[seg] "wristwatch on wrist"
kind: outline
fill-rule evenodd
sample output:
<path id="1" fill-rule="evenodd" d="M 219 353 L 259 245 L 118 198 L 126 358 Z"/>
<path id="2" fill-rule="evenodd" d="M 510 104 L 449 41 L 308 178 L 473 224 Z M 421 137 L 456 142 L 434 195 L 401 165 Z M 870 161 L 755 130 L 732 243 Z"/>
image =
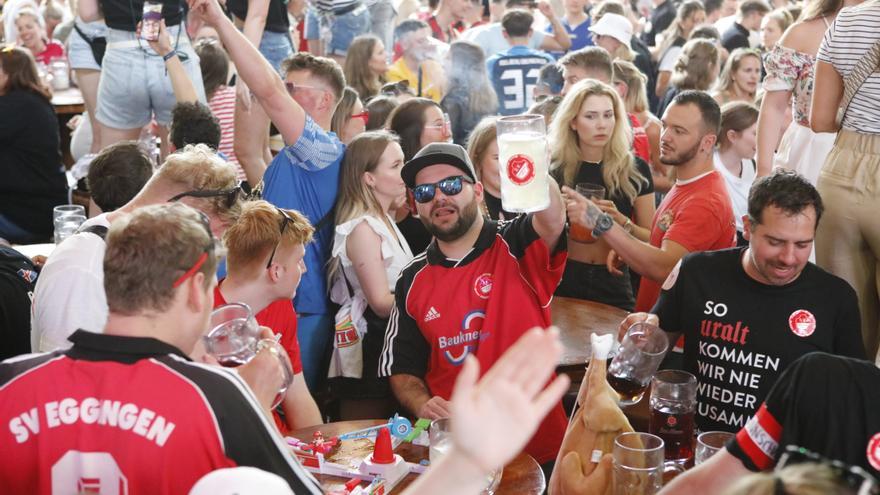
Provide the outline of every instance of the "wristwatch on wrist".
<path id="1" fill-rule="evenodd" d="M 603 213 L 597 217 L 596 223 L 592 231 L 592 235 L 596 238 L 601 236 L 609 230 L 614 224 L 613 218 L 607 213 Z"/>

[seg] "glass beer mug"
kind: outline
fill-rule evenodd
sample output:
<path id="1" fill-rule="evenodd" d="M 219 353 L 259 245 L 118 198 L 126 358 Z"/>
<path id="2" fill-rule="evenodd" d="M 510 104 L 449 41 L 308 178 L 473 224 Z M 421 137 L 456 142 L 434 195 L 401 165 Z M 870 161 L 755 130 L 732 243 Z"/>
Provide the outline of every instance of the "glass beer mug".
<path id="1" fill-rule="evenodd" d="M 497 124 L 501 194 L 503 209 L 512 212 L 534 212 L 546 209 L 550 205 L 549 186 L 549 150 L 546 137 L 546 128 L 543 115 L 517 115 L 499 118 Z"/>

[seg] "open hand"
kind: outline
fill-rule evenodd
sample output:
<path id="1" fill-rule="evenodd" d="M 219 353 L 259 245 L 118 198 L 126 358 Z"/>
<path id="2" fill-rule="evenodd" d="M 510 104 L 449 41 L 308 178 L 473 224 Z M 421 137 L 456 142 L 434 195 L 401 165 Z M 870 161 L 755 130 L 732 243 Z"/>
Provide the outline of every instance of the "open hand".
<path id="1" fill-rule="evenodd" d="M 222 21 L 226 19 L 220 4 L 217 0 L 187 0 L 189 5 L 190 10 L 195 18 L 201 20 L 208 25 L 216 28 Z"/>
<path id="2" fill-rule="evenodd" d="M 462 455 L 469 458 L 486 471 L 503 466 L 520 452 L 550 410 L 558 404 L 569 385 L 569 378 L 563 374 L 547 385 L 554 372 L 562 351 L 557 328 L 546 329 L 534 328 L 525 333 L 513 346 L 508 349 L 477 384 L 480 364 L 472 355 L 468 357 L 456 381 L 451 402 L 451 422 L 454 448 Z"/>

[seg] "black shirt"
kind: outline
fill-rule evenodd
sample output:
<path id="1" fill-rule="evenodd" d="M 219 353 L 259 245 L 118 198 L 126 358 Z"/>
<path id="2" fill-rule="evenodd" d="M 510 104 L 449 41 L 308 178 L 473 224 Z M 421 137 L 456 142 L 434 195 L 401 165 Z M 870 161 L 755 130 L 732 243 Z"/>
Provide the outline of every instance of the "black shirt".
<path id="1" fill-rule="evenodd" d="M 749 31 L 744 27 L 735 21 L 728 30 L 723 33 L 721 39 L 721 44 L 729 53 L 738 48 L 750 48 L 749 35 Z"/>
<path id="2" fill-rule="evenodd" d="M 671 0 L 667 0 L 655 8 L 651 16 L 651 30 L 642 32 L 642 39 L 648 46 L 655 46 L 657 34 L 661 33 L 672 23 L 676 16 L 677 12 L 677 4 Z"/>
<path id="3" fill-rule="evenodd" d="M 112 29 L 135 32 L 138 21 L 142 21 L 144 0 L 100 0 L 101 7 L 104 14 L 107 26 Z M 168 26 L 174 26 L 179 25 L 187 10 L 187 4 L 185 0 L 155 0 L 163 3 L 162 16 Z M 146 42 L 143 47 L 147 47 Z"/>
<path id="4" fill-rule="evenodd" d="M 287 33 L 289 29 L 289 19 L 287 15 L 287 1 L 283 0 L 270 0 L 267 12 L 265 27 L 266 31 L 282 33 Z M 241 20 L 246 20 L 248 9 L 248 0 L 227 0 L 226 5 L 229 11 Z"/>
<path id="5" fill-rule="evenodd" d="M 858 304 L 855 292 L 847 282 L 809 263 L 795 281 L 783 286 L 769 286 L 756 281 L 747 274 L 741 264 L 744 248 L 688 254 L 671 272 L 652 311 L 659 316 L 661 328 L 669 332 L 681 332 L 684 337 L 684 368 L 698 377 L 696 422 L 700 430 L 738 431 L 755 412 L 780 374 L 798 358 L 811 352 L 820 351 L 864 359 Z"/>
<path id="6" fill-rule="evenodd" d="M 54 206 L 67 203 L 67 185 L 61 158 L 58 119 L 50 102 L 36 93 L 16 90 L 0 96 L 0 178 L 0 213 L 18 226 L 42 239 L 49 239 L 53 231 L 52 212 Z M 38 242 L 40 239 L 7 239 L 19 243 Z"/>
<path id="7" fill-rule="evenodd" d="M 827 458 L 862 467 L 876 477 L 880 476 L 880 371 L 874 363 L 821 353 L 813 353 L 799 359 L 785 370 L 771 390 L 758 412 L 727 446 L 729 452 L 742 461 L 745 467 L 754 471 L 768 469 L 777 463 L 786 446 L 792 445 L 808 449 Z"/>
<path id="8" fill-rule="evenodd" d="M 628 218 L 632 218 L 633 208 L 633 201 L 628 199 L 621 191 L 611 194 L 604 182 L 602 171 L 603 163 L 597 164 L 582 162 L 571 187 L 579 183 L 590 183 L 606 187 L 606 199 L 610 199 L 621 213 Z M 651 172 L 648 164 L 638 157 L 634 157 L 636 169 L 641 178 L 635 178 L 631 180 L 637 191 L 636 197 L 652 194 L 654 190 Z M 553 171 L 553 176 L 560 185 L 564 184 L 562 177 L 563 170 L 561 166 Z"/>
<path id="9" fill-rule="evenodd" d="M 0 246 L 0 341 L 4 342 L 0 348 L 0 360 L 31 352 L 30 337 L 30 316 L 31 296 L 34 292 L 37 276 L 37 272 L 31 260 L 12 248 Z"/>

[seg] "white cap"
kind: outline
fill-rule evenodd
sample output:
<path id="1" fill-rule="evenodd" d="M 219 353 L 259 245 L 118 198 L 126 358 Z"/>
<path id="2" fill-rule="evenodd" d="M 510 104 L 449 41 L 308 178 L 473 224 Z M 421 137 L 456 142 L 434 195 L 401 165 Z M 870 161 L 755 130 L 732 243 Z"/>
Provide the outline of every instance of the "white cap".
<path id="1" fill-rule="evenodd" d="M 616 39 L 629 48 L 633 32 L 633 28 L 628 18 L 621 15 L 612 13 L 608 13 L 603 15 L 597 23 L 589 27 L 590 31 L 599 35 L 612 37 Z"/>
<path id="2" fill-rule="evenodd" d="M 202 477 L 190 490 L 189 495 L 294 495 L 287 482 L 279 476 L 253 467 L 236 467 L 215 470 Z"/>

